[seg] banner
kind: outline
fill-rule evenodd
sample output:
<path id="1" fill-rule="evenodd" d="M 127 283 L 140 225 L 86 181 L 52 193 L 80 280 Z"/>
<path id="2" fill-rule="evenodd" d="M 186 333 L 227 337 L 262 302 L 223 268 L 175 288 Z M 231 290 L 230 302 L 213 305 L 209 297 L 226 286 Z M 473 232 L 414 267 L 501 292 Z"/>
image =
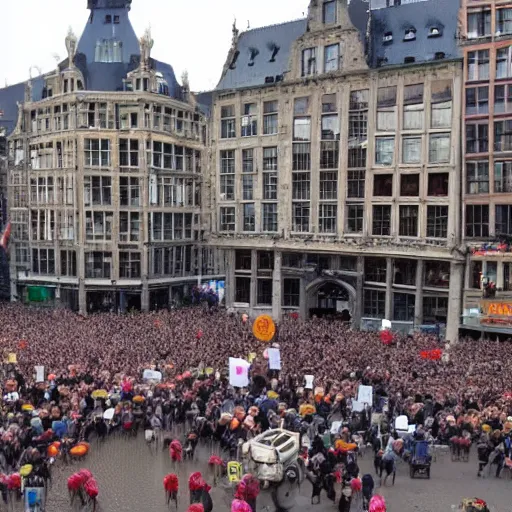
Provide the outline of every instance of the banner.
<path id="1" fill-rule="evenodd" d="M 154 380 L 160 382 L 162 379 L 162 373 L 160 372 L 148 369 L 143 371 L 143 379 L 146 380 Z"/>
<path id="2" fill-rule="evenodd" d="M 34 369 L 36 373 L 36 383 L 43 382 L 45 381 L 44 376 L 44 366 L 35 366 Z"/>
<path id="3" fill-rule="evenodd" d="M 366 405 L 372 406 L 373 404 L 373 388 L 372 386 L 368 386 L 360 385 L 358 389 L 358 397 L 357 401 L 363 404 L 368 404 Z"/>
<path id="4" fill-rule="evenodd" d="M 281 370 L 281 363 L 280 350 L 276 348 L 269 348 L 268 351 L 268 361 L 269 369 L 272 370 Z"/>
<path id="5" fill-rule="evenodd" d="M 238 387 L 246 387 L 249 383 L 249 371 L 250 363 L 244 359 L 238 358 L 229 358 L 229 381 L 231 386 Z"/>

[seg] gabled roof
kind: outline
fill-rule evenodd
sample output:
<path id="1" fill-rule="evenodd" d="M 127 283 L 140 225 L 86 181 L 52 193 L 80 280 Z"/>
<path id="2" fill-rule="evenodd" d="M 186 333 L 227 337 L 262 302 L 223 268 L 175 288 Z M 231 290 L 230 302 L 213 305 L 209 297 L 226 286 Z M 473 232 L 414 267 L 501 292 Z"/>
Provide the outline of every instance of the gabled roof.
<path id="1" fill-rule="evenodd" d="M 216 90 L 222 90 L 265 85 L 265 78 L 270 76 L 275 77 L 289 71 L 289 62 L 290 50 L 293 42 L 305 33 L 307 26 L 307 19 L 302 19 L 280 24 L 249 30 L 240 34 L 235 51 L 239 52 L 236 61 L 232 62 L 218 84 Z M 272 55 L 277 47 L 278 49 L 273 62 L 271 62 Z M 248 65 L 252 62 L 252 66 Z"/>
<path id="2" fill-rule="evenodd" d="M 423 62 L 432 61 L 444 55 L 444 59 L 452 59 L 460 56 L 456 38 L 459 6 L 459 0 L 429 0 L 429 1 L 413 3 L 371 11 L 370 50 L 370 67 L 379 67 L 389 65 L 398 65 L 406 63 L 406 58 L 414 57 L 414 62 Z M 414 38 L 404 40 L 407 31 L 415 29 Z M 441 33 L 437 36 L 432 36 L 431 29 L 436 29 Z"/>

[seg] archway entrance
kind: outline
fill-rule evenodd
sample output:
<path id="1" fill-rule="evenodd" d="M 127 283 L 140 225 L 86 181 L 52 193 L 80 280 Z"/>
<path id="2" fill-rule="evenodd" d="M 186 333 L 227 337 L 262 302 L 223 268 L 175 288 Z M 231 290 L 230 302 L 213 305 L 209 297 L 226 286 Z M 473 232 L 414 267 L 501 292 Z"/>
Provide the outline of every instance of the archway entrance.
<path id="1" fill-rule="evenodd" d="M 355 294 L 355 289 L 347 283 L 338 279 L 332 278 L 319 278 L 308 285 L 306 289 L 307 293 L 307 311 L 309 316 L 326 317 L 335 317 L 347 322 L 352 320 L 354 310 Z"/>

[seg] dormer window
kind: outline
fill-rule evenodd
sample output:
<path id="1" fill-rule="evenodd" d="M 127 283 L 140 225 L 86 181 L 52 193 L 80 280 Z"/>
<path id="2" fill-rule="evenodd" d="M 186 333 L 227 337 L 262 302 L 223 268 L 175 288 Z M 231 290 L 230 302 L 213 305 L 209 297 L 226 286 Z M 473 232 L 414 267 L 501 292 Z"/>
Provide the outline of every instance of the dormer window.
<path id="1" fill-rule="evenodd" d="M 114 24 L 118 24 L 120 23 L 120 19 L 119 15 L 115 15 L 114 18 Z"/>
<path id="2" fill-rule="evenodd" d="M 392 32 L 388 31 L 389 32 L 385 32 L 383 38 L 383 43 L 391 43 L 393 40 L 393 36 Z"/>
<path id="3" fill-rule="evenodd" d="M 109 14 L 108 13 L 105 17 L 105 24 L 111 24 L 112 22 L 112 16 Z"/>
<path id="4" fill-rule="evenodd" d="M 240 51 L 236 50 L 234 54 L 230 65 L 230 69 L 232 69 L 232 70 L 236 68 L 236 63 L 238 58 L 240 54 Z"/>
<path id="5" fill-rule="evenodd" d="M 336 0 L 328 0 L 323 2 L 323 24 L 332 24 L 337 23 Z"/>
<path id="6" fill-rule="evenodd" d="M 271 56 L 269 62 L 275 62 L 275 59 L 280 49 L 281 48 L 274 43 L 270 43 L 268 46 L 268 48 L 271 52 Z"/>
<path id="7" fill-rule="evenodd" d="M 250 67 L 254 66 L 256 56 L 259 54 L 259 50 L 255 48 L 251 48 L 249 49 L 250 53 L 250 61 L 248 64 Z"/>
<path id="8" fill-rule="evenodd" d="M 440 37 L 442 35 L 442 31 L 440 27 L 436 26 L 432 26 L 434 27 L 430 27 L 428 35 L 429 39 L 430 38 Z"/>
<path id="9" fill-rule="evenodd" d="M 412 41 L 416 39 L 416 29 L 412 28 L 410 28 L 405 31 L 404 40 L 405 41 Z"/>

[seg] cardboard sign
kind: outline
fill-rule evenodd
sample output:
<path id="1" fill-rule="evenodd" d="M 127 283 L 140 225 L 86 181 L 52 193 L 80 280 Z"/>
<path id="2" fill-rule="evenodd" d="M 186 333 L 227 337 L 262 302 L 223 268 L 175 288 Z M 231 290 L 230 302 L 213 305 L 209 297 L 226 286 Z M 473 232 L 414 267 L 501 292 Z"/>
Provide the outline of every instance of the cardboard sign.
<path id="1" fill-rule="evenodd" d="M 358 389 L 358 396 L 357 401 L 367 405 L 372 406 L 373 404 L 373 388 L 372 386 L 368 386 L 360 385 Z"/>
<path id="2" fill-rule="evenodd" d="M 163 373 L 148 369 L 143 371 L 143 379 L 146 380 L 154 380 L 160 382 L 162 379 L 162 374 Z"/>
<path id="3" fill-rule="evenodd" d="M 314 376 L 312 375 L 305 375 L 304 378 L 305 379 L 305 383 L 304 388 L 312 390 L 313 388 Z"/>
<path id="4" fill-rule="evenodd" d="M 249 371 L 250 363 L 244 359 L 238 358 L 229 358 L 229 381 L 231 386 L 238 387 L 246 387 L 249 383 Z"/>
<path id="5" fill-rule="evenodd" d="M 269 369 L 272 370 L 281 370 L 281 363 L 280 350 L 277 348 L 269 348 L 268 351 L 268 361 Z"/>
<path id="6" fill-rule="evenodd" d="M 36 383 L 43 382 L 45 381 L 44 376 L 44 366 L 35 366 L 34 369 L 36 373 Z"/>
<path id="7" fill-rule="evenodd" d="M 9 353 L 8 356 L 8 360 L 7 362 L 11 364 L 17 364 L 17 358 L 16 353 Z"/>

